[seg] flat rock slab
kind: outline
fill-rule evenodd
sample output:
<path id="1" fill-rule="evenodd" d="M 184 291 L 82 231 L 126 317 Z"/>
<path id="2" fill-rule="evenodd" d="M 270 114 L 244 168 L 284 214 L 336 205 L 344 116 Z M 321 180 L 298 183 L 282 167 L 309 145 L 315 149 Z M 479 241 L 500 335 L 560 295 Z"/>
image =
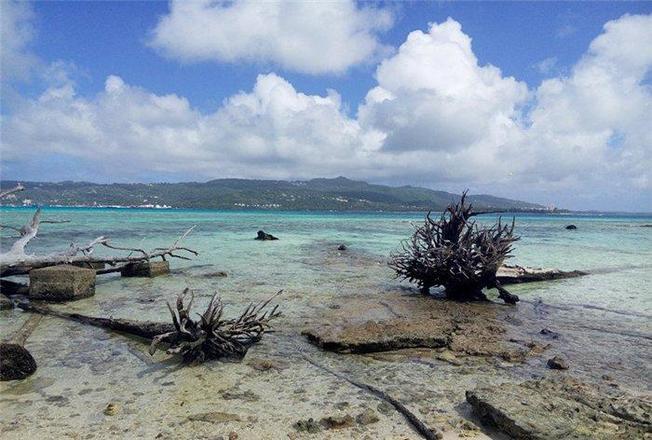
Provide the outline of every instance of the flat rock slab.
<path id="1" fill-rule="evenodd" d="M 126 277 L 155 277 L 167 274 L 170 272 L 168 261 L 149 261 L 151 262 L 143 261 L 145 262 L 131 263 L 124 266 L 121 271 L 121 276 Z"/>
<path id="2" fill-rule="evenodd" d="M 95 283 L 96 275 L 95 270 L 68 265 L 55 266 L 31 270 L 29 274 L 30 279 L 29 288 L 29 298 L 34 299 L 57 302 L 74 300 L 92 296 L 95 292 Z"/>
<path id="3" fill-rule="evenodd" d="M 639 397 L 618 393 L 613 390 L 587 384 L 568 378 L 554 380 L 544 379 L 516 384 L 506 384 L 484 387 L 466 393 L 466 398 L 484 423 L 494 426 L 512 438 L 534 440 L 590 439 L 594 440 L 647 438 L 652 432 L 652 403 L 649 397 Z"/>
<path id="4" fill-rule="evenodd" d="M 505 284 L 514 284 L 530 282 L 543 281 L 578 277 L 588 275 L 588 272 L 578 271 L 564 271 L 556 269 L 527 267 L 515 265 L 502 265 L 497 272 L 497 278 L 500 283 Z"/>
<path id="5" fill-rule="evenodd" d="M 355 322 L 340 321 L 329 325 L 321 325 L 305 329 L 301 332 L 312 343 L 325 350 L 348 353 L 365 353 L 389 351 L 410 348 L 446 348 L 457 353 L 475 356 L 496 356 L 510 361 L 521 362 L 532 349 L 508 342 L 505 333 L 505 328 L 495 315 L 495 308 L 490 304 L 467 304 L 424 297 L 418 302 L 423 305 L 411 316 L 377 321 Z"/>

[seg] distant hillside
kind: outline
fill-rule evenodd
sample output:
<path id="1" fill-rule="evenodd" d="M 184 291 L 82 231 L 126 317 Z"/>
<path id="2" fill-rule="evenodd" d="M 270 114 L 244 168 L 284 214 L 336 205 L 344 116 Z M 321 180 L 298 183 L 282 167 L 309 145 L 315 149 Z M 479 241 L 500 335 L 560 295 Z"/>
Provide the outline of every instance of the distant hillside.
<path id="1" fill-rule="evenodd" d="M 103 184 L 70 181 L 54 183 L 22 182 L 26 189 L 4 203 L 18 205 L 107 206 L 164 206 L 178 208 L 247 209 L 312 210 L 377 210 L 394 211 L 417 210 L 442 210 L 450 202 L 459 198 L 457 194 L 409 186 L 394 187 L 379 185 L 339 177 L 332 179 L 321 178 L 304 181 L 293 181 L 226 179 L 213 180 L 203 183 Z M 546 210 L 540 205 L 486 195 L 474 195 L 469 198 L 478 210 Z M 15 185 L 16 181 L 1 181 L 0 187 L 9 188 Z"/>

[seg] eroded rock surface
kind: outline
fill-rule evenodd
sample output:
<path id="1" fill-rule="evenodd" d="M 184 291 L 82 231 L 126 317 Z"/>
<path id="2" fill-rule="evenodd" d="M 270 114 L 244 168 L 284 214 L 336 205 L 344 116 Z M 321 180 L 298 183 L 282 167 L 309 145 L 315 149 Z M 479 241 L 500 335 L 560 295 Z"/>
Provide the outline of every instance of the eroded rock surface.
<path id="1" fill-rule="evenodd" d="M 373 321 L 355 322 L 345 319 L 330 325 L 322 325 L 305 329 L 302 333 L 312 343 L 325 350 L 348 353 L 366 353 L 387 351 L 410 348 L 446 348 L 457 353 L 476 356 L 496 356 L 511 361 L 522 361 L 530 350 L 527 346 L 510 341 L 505 336 L 505 327 L 496 316 L 496 304 L 472 304 L 426 298 L 404 303 L 397 301 L 392 304 L 383 303 L 395 312 L 396 318 Z M 411 310 L 404 317 L 393 309 L 399 310 L 407 306 L 420 308 Z"/>
<path id="2" fill-rule="evenodd" d="M 639 397 L 616 392 L 607 388 L 586 384 L 571 378 L 553 380 L 544 379 L 516 384 L 510 383 L 499 385 L 483 387 L 466 392 L 466 398 L 483 421 L 516 439 L 526 439 L 530 440 L 547 439 L 551 440 L 560 439 L 622 439 L 647 438 L 652 432 L 652 403 L 648 397 Z"/>

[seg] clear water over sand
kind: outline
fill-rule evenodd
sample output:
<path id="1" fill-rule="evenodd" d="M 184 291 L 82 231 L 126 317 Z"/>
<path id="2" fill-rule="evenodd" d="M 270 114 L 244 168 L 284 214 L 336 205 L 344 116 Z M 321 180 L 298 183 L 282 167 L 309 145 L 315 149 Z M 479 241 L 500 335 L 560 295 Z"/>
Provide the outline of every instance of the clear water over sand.
<path id="1" fill-rule="evenodd" d="M 3 439 L 50 433 L 72 438 L 142 437 L 213 438 L 236 430 L 242 438 L 283 438 L 296 434 L 291 425 L 295 420 L 345 411 L 354 415 L 367 407 L 375 409 L 379 402 L 310 367 L 297 356 L 297 350 L 307 350 L 331 366 L 371 380 L 410 402 L 434 424 L 449 424 L 451 437 L 464 430 L 454 426 L 466 417 L 460 406 L 464 390 L 483 380 L 494 381 L 524 379 L 534 373 L 548 375 L 539 358 L 524 366 L 472 364 L 460 367 L 443 363 L 437 367 L 387 359 L 320 353 L 300 336 L 300 330 L 332 307 L 344 307 L 351 298 L 378 299 L 395 295 L 417 295 L 408 286 L 393 279 L 385 259 L 412 230 L 411 222 L 421 222 L 422 213 L 314 213 L 236 212 L 188 210 L 74 209 L 44 209 L 43 219 L 70 219 L 69 224 L 44 224 L 29 249 L 34 252 L 62 251 L 70 241 L 85 243 L 102 234 L 111 238 L 114 244 L 147 248 L 168 245 L 190 226 L 198 225 L 184 244 L 201 252 L 193 261 L 172 260 L 172 275 L 153 279 L 125 279 L 113 274 L 99 278 L 95 296 L 59 307 L 84 313 L 137 319 L 168 320 L 164 301 L 173 299 L 185 286 L 197 291 L 199 311 L 214 291 L 220 292 L 230 314 L 283 288 L 284 315 L 276 325 L 278 332 L 268 336 L 239 364 L 217 363 L 183 370 L 162 355 L 150 360 L 142 343 L 118 335 L 46 317 L 27 343 L 40 365 L 36 375 L 22 383 L 0 384 L 0 418 Z M 649 388 L 652 303 L 652 227 L 652 216 L 524 215 L 516 216 L 516 231 L 521 237 L 510 263 L 591 272 L 587 277 L 510 287 L 523 301 L 514 315 L 523 321 L 522 332 L 535 338 L 543 323 L 568 334 L 555 349 L 573 358 L 575 374 L 585 377 L 620 376 L 621 386 L 640 390 Z M 372 426 L 351 431 L 329 432 L 330 438 L 418 438 L 398 414 L 391 413 Z M 0 331 L 5 337 L 26 319 L 19 311 L 0 312 Z M 236 414 L 239 419 L 216 423 L 188 421 L 189 415 L 211 411 Z M 2 208 L 2 224 L 24 224 L 34 210 Z M 280 237 L 280 241 L 260 242 L 253 240 L 259 228 Z M 257 358 L 275 361 L 280 367 L 262 372 L 255 368 Z M 112 401 L 120 407 L 118 416 L 107 417 L 102 410 Z M 369 308 L 367 319 L 382 319 L 382 309 Z M 340 242 L 350 247 L 345 256 L 335 250 Z M 398 387 L 400 383 L 421 383 L 424 388 Z M 479 222 L 494 222 L 496 215 L 479 216 Z M 227 278 L 209 276 L 215 271 L 227 271 Z M 579 228 L 573 232 L 563 228 L 572 223 Z M 3 250 L 12 241 L 2 236 Z"/>

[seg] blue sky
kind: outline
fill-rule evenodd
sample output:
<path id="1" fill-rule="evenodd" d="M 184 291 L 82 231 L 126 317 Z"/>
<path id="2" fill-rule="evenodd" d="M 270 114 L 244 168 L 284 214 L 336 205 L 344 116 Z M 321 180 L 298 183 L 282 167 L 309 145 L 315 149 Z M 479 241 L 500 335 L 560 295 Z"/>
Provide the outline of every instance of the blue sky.
<path id="1" fill-rule="evenodd" d="M 650 121 L 650 63 L 649 46 L 651 3 L 481 2 L 353 3 L 312 4 L 312 9 L 342 9 L 342 23 L 326 23 L 321 15 L 289 1 L 275 8 L 236 2 L 237 12 L 215 2 L 177 9 L 165 2 L 71 2 L 3 3 L 3 39 L 2 178 L 32 180 L 156 181 L 203 180 L 220 177 L 303 178 L 340 175 L 388 184 L 414 184 L 457 191 L 462 188 L 581 209 L 652 210 L 649 169 L 652 144 L 641 128 Z M 236 19 L 262 26 L 229 26 Z M 631 117 L 601 111 L 603 106 Z M 613 49 L 626 48 L 626 60 Z M 405 40 L 415 31 L 420 31 L 412 43 Z M 297 51 L 279 50 L 297 43 Z"/>
<path id="2" fill-rule="evenodd" d="M 118 74 L 128 83 L 143 86 L 156 93 L 175 93 L 185 96 L 202 111 L 214 110 L 226 98 L 238 91 L 249 89 L 259 73 L 273 71 L 281 74 L 304 93 L 323 94 L 328 87 L 337 90 L 354 109 L 374 84 L 373 75 L 377 64 L 358 65 L 341 75 L 301 75 L 270 63 L 256 65 L 212 62 L 183 64 L 162 57 L 145 44 L 148 35 L 169 8 L 165 1 L 127 2 L 81 2 L 67 1 L 55 2 L 36 2 L 34 7 L 37 17 L 38 36 L 34 45 L 34 52 L 44 59 L 58 59 L 72 61 L 82 70 L 77 80 L 80 94 L 90 94 L 102 90 L 107 75 Z M 450 16 L 462 23 L 465 32 L 473 37 L 473 48 L 481 64 L 490 63 L 500 67 L 505 75 L 514 76 L 534 87 L 547 77 L 535 65 L 548 58 L 557 58 L 555 69 L 562 72 L 574 64 L 586 50 L 591 40 L 601 33 L 604 23 L 628 13 L 652 13 L 652 3 L 608 2 L 597 4 L 593 2 L 500 3 L 462 2 L 415 2 L 411 3 L 389 3 L 389 7 L 396 12 L 396 22 L 393 28 L 379 36 L 382 42 L 397 48 L 414 29 L 427 29 L 428 23 L 444 21 Z M 32 94 L 42 91 L 37 86 L 29 89 Z"/>

